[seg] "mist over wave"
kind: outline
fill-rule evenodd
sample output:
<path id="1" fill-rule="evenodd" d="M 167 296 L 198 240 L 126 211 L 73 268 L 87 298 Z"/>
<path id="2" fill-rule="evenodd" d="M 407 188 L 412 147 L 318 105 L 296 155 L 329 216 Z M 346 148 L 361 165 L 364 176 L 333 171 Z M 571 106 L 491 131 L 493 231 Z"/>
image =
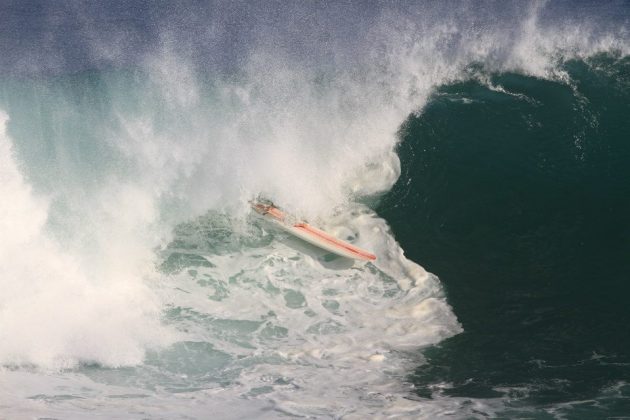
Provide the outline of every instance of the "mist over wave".
<path id="1" fill-rule="evenodd" d="M 297 415 L 405 413 L 429 415 L 417 404 L 404 400 L 403 366 L 422 361 L 407 353 L 462 331 L 436 277 L 407 259 L 386 224 L 369 206 L 400 177 L 397 130 L 410 113 L 419 113 L 436 87 L 472 77 L 490 84 L 489 74 L 508 71 L 571 83 L 561 63 L 602 53 L 628 55 L 627 27 L 594 10 L 592 21 L 570 16 L 544 4 L 514 2 L 498 10 L 435 4 L 394 8 L 377 2 L 368 7 L 356 4 L 324 6 L 300 4 L 145 6 L 53 5 L 6 5 L 8 29 L 0 38 L 0 50 L 8 52 L 0 85 L 2 186 L 0 268 L 0 364 L 16 370 L 4 380 L 20 382 L 23 369 L 54 377 L 70 367 L 78 376 L 72 395 L 88 399 L 108 392 L 106 387 L 125 387 L 128 395 L 166 387 L 151 398 L 175 401 L 174 392 L 184 392 L 211 406 L 207 392 L 223 393 L 216 406 L 246 397 L 255 411 L 261 405 Z M 292 240 L 249 217 L 248 200 L 260 194 L 377 254 L 376 264 L 350 266 Z M 4 397 L 11 406 L 34 394 L 54 394 L 56 385 L 40 392 L 32 385 Z M 78 413 L 89 403 L 67 405 Z M 104 403 L 115 414 L 127 408 Z M 34 42 L 14 48 L 22 36 Z M 86 384 L 94 393 L 81 393 Z"/>

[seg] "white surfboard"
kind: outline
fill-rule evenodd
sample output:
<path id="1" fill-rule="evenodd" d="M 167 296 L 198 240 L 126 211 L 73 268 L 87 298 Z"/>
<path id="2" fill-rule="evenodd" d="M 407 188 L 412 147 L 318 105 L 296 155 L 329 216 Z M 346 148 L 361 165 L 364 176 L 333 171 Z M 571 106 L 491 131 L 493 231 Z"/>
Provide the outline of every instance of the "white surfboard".
<path id="1" fill-rule="evenodd" d="M 252 202 L 252 208 L 264 217 L 285 231 L 315 246 L 340 256 L 352 259 L 371 261 L 375 260 L 376 256 L 369 252 L 337 238 L 304 222 L 299 222 L 295 223 L 290 221 L 286 214 L 272 204 L 268 204 L 260 202 Z"/>

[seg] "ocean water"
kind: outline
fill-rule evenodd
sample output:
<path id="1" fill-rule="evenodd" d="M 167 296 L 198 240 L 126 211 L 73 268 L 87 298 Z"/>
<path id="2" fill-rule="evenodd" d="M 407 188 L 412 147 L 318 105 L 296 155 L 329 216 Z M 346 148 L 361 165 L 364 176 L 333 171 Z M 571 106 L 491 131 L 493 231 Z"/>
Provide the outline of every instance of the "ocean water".
<path id="1" fill-rule="evenodd" d="M 411 374 L 419 395 L 429 398 L 499 399 L 506 407 L 498 413 L 507 417 L 559 418 L 603 418 L 630 415 L 628 378 L 630 373 L 627 296 L 630 287 L 625 280 L 630 266 L 629 165 L 630 60 L 604 54 L 581 61 L 568 61 L 563 67 L 570 83 L 548 81 L 511 73 L 492 75 L 488 84 L 473 80 L 439 88 L 420 116 L 411 117 L 403 124 L 399 149 L 403 171 L 399 181 L 382 202 L 377 212 L 387 219 L 409 258 L 421 260 L 427 270 L 438 273 L 464 332 L 422 352 L 429 360 Z M 407 218 L 414 211 L 417 218 Z"/>
<path id="2" fill-rule="evenodd" d="M 626 2 L 399 3 L 144 3 L 8 2 L 0 6 L 0 340 L 0 418 L 398 418 L 597 418 L 630 416 L 629 311 L 624 303 L 630 262 L 630 58 L 630 5 Z M 247 201 L 261 194 L 293 213 L 378 255 L 374 263 L 348 262 L 288 236 L 252 215 Z"/>

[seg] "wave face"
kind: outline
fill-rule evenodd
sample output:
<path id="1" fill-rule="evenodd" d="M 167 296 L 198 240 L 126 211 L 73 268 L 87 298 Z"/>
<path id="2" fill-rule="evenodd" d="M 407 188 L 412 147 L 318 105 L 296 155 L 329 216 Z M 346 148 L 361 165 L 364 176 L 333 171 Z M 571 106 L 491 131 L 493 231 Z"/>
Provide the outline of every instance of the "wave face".
<path id="1" fill-rule="evenodd" d="M 409 374 L 426 362 L 422 350 L 464 332 L 458 318 L 469 319 L 465 304 L 454 313 L 437 278 L 406 257 L 422 262 L 427 241 L 438 250 L 442 237 L 421 234 L 429 226 L 419 214 L 441 204 L 422 184 L 450 191 L 418 168 L 441 161 L 428 150 L 414 150 L 417 136 L 427 143 L 435 139 L 423 124 L 443 105 L 446 118 L 460 112 L 459 102 L 478 112 L 483 101 L 511 104 L 512 130 L 535 130 L 551 99 L 535 93 L 548 87 L 583 129 L 571 137 L 577 161 L 589 163 L 592 133 L 587 123 L 605 126 L 578 83 L 580 70 L 596 94 L 607 91 L 595 82 L 609 80 L 627 87 L 627 14 L 622 6 L 506 4 L 499 10 L 435 4 L 395 8 L 376 2 L 369 5 L 264 4 L 92 5 L 59 2 L 47 4 L 16 3 L 1 6 L 7 29 L 0 36 L 0 110 L 0 289 L 0 411 L 5 416 L 29 415 L 80 418 L 95 411 L 112 418 L 160 417 L 166 412 L 192 417 L 253 418 L 292 416 L 364 418 L 368 416 L 433 417 L 462 408 L 456 398 L 424 399 L 426 383 Z M 376 253 L 378 262 L 352 265 L 284 235 L 250 215 L 248 201 L 260 193 L 299 216 Z M 448 268 L 461 258 L 453 255 L 436 273 L 454 276 Z M 551 138 L 551 147 L 564 148 L 566 142 Z M 451 291 L 453 302 L 459 306 L 463 296 Z M 444 380 L 438 371 L 427 383 Z M 524 146 L 516 139 L 505 148 Z M 575 176 L 579 165 L 562 176 Z M 603 80 L 596 71 L 611 73 Z M 516 160 L 520 153 L 504 151 Z M 463 283 L 470 275 L 455 275 Z"/>
<path id="2" fill-rule="evenodd" d="M 383 201 L 377 212 L 388 220 L 410 259 L 421 258 L 429 269 L 439 273 L 449 292 L 449 299 L 465 331 L 424 353 L 429 361 L 416 369 L 413 378 L 418 394 L 438 400 L 456 400 L 464 409 L 466 397 L 483 401 L 481 412 L 506 417 L 555 416 L 594 418 L 627 414 L 628 376 L 630 372 L 630 342 L 625 331 L 630 315 L 625 299 L 630 289 L 625 279 L 629 266 L 630 187 L 629 144 L 630 122 L 630 59 L 604 53 L 589 59 L 569 61 L 562 68 L 570 82 L 548 81 L 512 73 L 493 74 L 486 79 L 461 82 L 439 88 L 421 115 L 408 119 L 401 130 L 403 141 L 398 150 L 402 164 L 402 177 Z"/>

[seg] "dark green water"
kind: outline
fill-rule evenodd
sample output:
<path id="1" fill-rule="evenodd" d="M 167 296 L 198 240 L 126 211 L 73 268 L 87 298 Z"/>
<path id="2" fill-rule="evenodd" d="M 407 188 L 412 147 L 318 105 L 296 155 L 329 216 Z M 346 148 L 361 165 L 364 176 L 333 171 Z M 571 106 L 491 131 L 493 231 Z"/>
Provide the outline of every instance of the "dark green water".
<path id="1" fill-rule="evenodd" d="M 429 361 L 410 375 L 421 397 L 503 398 L 518 413 L 527 406 L 538 419 L 559 410 L 574 419 L 630 415 L 630 154 L 630 59 L 599 55 L 587 62 L 573 61 L 563 66 L 571 81 L 567 84 L 512 74 L 493 74 L 491 88 L 474 80 L 441 88 L 419 116 L 410 118 L 402 128 L 399 152 L 404 172 L 394 189 L 382 201 L 379 212 L 388 220 L 408 256 L 439 276 L 446 288 L 449 300 L 465 331 L 424 352 Z"/>

